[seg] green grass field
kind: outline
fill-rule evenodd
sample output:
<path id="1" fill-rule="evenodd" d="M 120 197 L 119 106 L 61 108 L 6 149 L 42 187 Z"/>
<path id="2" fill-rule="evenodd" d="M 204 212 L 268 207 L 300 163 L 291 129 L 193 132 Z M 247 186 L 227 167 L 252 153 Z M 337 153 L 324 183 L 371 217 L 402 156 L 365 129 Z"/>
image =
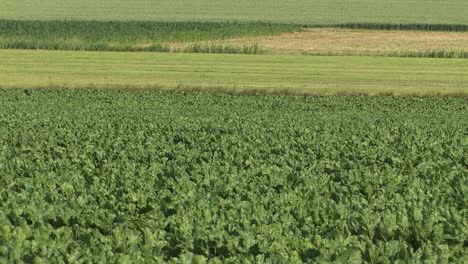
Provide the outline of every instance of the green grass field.
<path id="1" fill-rule="evenodd" d="M 204 21 L 224 21 L 229 20 L 252 21 L 266 21 L 285 22 L 305 24 L 331 24 L 355 22 L 390 23 L 447 24 L 468 24 L 468 2 L 464 0 L 409 0 L 355 0 L 351 1 L 341 0 L 264 0 L 260 1 L 244 0 L 231 1 L 227 0 L 214 1 L 210 0 L 160 0 L 156 1 L 148 0 L 108 0 L 104 1 L 84 0 L 49 0 L 39 1 L 17 0 L 3 0 L 0 6 L 0 18 L 11 19 L 19 19 L 68 20 L 72 19 L 103 20 L 139 20 L 162 21 L 185 21 L 189 20 Z"/>
<path id="2" fill-rule="evenodd" d="M 295 94 L 319 94 L 330 95 L 334 94 L 401 95 L 417 95 L 426 96 L 443 95 L 466 96 L 468 92 L 468 60 L 446 59 L 423 59 L 364 57 L 325 57 L 274 55 L 185 54 L 149 53 L 36 51 L 2 50 L 0 54 L 0 87 L 33 88 L 63 87 L 70 88 L 100 88 L 193 90 L 226 91 L 245 93 L 261 92 Z"/>
<path id="3" fill-rule="evenodd" d="M 78 91 L 43 91 L 18 89 L 0 91 L 0 263 L 39 262 L 202 263 L 351 263 L 396 263 L 400 262 L 461 263 L 466 255 L 466 184 L 468 173 L 467 142 L 468 112 L 466 99 L 434 98 L 252 96 L 148 92 Z"/>

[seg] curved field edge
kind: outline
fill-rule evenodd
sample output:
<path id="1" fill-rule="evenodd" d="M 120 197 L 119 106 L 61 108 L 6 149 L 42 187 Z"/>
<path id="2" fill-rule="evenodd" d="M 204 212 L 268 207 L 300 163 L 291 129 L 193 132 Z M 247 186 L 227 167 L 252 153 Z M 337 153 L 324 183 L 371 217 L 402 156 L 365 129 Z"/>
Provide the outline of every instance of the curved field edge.
<path id="1" fill-rule="evenodd" d="M 467 105 L 465 100 L 444 98 L 320 97 L 247 96 L 149 92 L 0 90 L 0 198 L 0 258 L 6 262 L 72 262 L 78 259 L 85 262 L 190 262 L 285 262 L 289 263 L 328 262 L 463 262 L 467 232 L 465 226 L 466 212 L 463 194 L 466 190 L 467 170 Z"/>
<path id="2" fill-rule="evenodd" d="M 468 60 L 448 59 L 395 58 L 377 57 L 343 57 L 276 55 L 183 54 L 166 53 L 84 52 L 8 50 L 0 50 L 0 87 L 9 88 L 44 88 L 53 87 L 74 88 L 196 90 L 247 93 L 270 93 L 324 95 L 343 95 L 450 96 L 466 97 L 468 93 Z"/>

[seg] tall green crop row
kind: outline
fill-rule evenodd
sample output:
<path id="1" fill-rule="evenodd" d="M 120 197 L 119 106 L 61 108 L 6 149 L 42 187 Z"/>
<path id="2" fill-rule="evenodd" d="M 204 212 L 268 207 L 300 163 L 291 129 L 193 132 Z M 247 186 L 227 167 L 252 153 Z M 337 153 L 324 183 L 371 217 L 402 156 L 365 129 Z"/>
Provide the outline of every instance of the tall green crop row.
<path id="1" fill-rule="evenodd" d="M 277 24 L 258 22 L 151 22 L 129 22 L 109 21 L 105 22 L 95 21 L 30 21 L 0 20 L 0 49 L 30 49 L 63 50 L 115 51 L 170 51 L 163 43 L 172 42 L 188 42 L 208 40 L 217 40 L 238 37 L 249 37 L 265 35 L 272 35 L 301 29 L 300 25 Z"/>
<path id="2" fill-rule="evenodd" d="M 261 263 L 337 262 L 342 263 L 404 263 L 408 262 L 462 263 L 467 254 L 466 201 L 468 169 L 468 105 L 465 99 L 431 98 L 246 96 L 149 92 L 64 91 L 0 90 L 0 262 L 135 262 L 238 263 L 242 261 Z"/>

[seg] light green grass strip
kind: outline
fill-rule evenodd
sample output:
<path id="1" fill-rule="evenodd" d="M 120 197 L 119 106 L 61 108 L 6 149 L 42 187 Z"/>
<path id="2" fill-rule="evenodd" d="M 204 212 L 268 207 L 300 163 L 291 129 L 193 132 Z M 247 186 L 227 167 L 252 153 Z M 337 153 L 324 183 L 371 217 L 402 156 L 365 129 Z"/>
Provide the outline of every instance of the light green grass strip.
<path id="1" fill-rule="evenodd" d="M 326 57 L 275 55 L 186 54 L 145 53 L 41 51 L 9 50 L 0 50 L 0 87 L 33 88 L 53 88 L 57 87 L 74 88 L 174 89 L 222 91 L 231 91 L 245 93 L 259 92 L 305 94 L 323 94 L 410 95 L 430 96 L 437 95 L 468 96 L 468 60 L 452 59 L 359 57 Z"/>
<path id="2" fill-rule="evenodd" d="M 0 6 L 0 18 L 13 19 L 39 19 L 50 20 L 63 19 L 122 20 L 184 21 L 191 20 L 205 21 L 234 20 L 290 22 L 308 24 L 333 24 L 359 22 L 378 23 L 417 23 L 440 24 L 468 24 L 468 0 L 286 0 L 159 0 L 44 0 L 40 1 L 22 0 L 2 0 Z"/>

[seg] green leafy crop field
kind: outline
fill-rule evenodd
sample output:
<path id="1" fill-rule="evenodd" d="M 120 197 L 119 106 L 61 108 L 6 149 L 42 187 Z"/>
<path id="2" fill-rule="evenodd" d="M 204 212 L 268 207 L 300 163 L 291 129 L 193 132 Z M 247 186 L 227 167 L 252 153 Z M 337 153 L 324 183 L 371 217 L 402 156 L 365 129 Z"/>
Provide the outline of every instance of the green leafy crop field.
<path id="1" fill-rule="evenodd" d="M 468 1 L 464 0 L 305 0 L 239 0 L 235 1 L 225 0 L 110 0 L 103 1 L 87 0 L 45 0 L 41 1 L 19 0 L 2 0 L 0 7 L 0 18 L 9 19 L 77 20 L 140 20 L 163 21 L 224 21 L 229 20 L 252 21 L 269 21 L 308 24 L 329 24 L 363 22 L 380 23 L 386 24 L 390 23 L 445 24 L 468 24 Z"/>
<path id="2" fill-rule="evenodd" d="M 462 263 L 467 254 L 466 201 L 468 173 L 468 105 L 465 99 L 434 98 L 350 97 L 304 97 L 250 96 L 147 92 L 0 90 L 0 262 L 133 262 L 234 263 L 245 262 L 294 263 L 303 262 L 394 263 L 417 262 Z"/>

